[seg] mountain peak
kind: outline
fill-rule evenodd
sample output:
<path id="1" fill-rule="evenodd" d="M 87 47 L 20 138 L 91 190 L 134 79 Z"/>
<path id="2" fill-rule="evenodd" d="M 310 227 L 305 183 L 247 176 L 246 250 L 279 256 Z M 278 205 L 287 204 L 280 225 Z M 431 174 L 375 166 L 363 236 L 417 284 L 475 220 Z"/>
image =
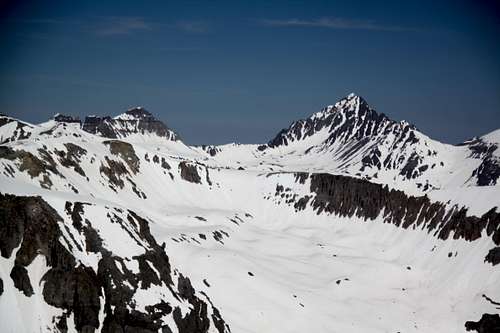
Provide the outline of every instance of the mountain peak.
<path id="1" fill-rule="evenodd" d="M 124 113 L 114 117 L 114 119 L 121 120 L 130 120 L 155 119 L 153 115 L 151 113 L 141 106 L 137 106 L 139 107 L 134 107 L 129 109 Z"/>
<path id="2" fill-rule="evenodd" d="M 347 108 L 353 110 L 356 108 L 359 108 L 359 106 L 363 106 L 367 109 L 371 109 L 370 108 L 368 104 L 363 97 L 354 93 L 350 93 L 345 97 L 341 99 L 337 102 L 335 103 L 334 107 L 338 109 L 342 109 Z"/>
<path id="3" fill-rule="evenodd" d="M 335 103 L 327 106 L 320 111 L 328 113 L 332 112 L 353 111 L 361 109 L 369 110 L 370 108 L 367 102 L 360 96 L 354 93 L 351 93 L 346 96 L 342 98 Z M 318 116 L 318 114 L 315 115 Z"/>
<path id="4" fill-rule="evenodd" d="M 359 95 L 353 92 L 351 92 L 346 96 L 339 101 L 345 100 L 352 101 L 361 101 L 365 102 L 365 101 L 362 96 Z"/>
<path id="5" fill-rule="evenodd" d="M 358 94 L 354 93 L 356 92 L 352 92 L 347 95 L 339 100 L 339 102 L 344 101 L 342 100 L 353 101 L 361 101 L 366 102 L 363 97 Z"/>
<path id="6" fill-rule="evenodd" d="M 151 113 L 141 106 L 138 106 L 127 110 L 127 111 L 113 118 L 109 117 L 103 117 L 87 116 L 83 124 L 82 129 L 88 132 L 110 138 L 123 138 L 135 134 L 153 134 L 171 141 L 175 141 L 179 140 L 178 135 L 165 124 L 161 121 L 155 118 Z"/>
<path id="7" fill-rule="evenodd" d="M 315 113 L 308 118 L 299 120 L 292 123 L 288 129 L 284 129 L 273 139 L 268 144 L 269 147 L 285 146 L 295 141 L 300 141 L 313 136 L 317 133 L 327 133 L 326 140 L 323 134 L 318 137 L 318 144 L 326 144 L 327 147 L 335 142 L 340 143 L 345 143 L 351 140 L 364 141 L 374 139 L 380 136 L 385 136 L 391 132 L 396 136 L 402 135 L 401 133 L 416 129 L 414 126 L 404 121 L 398 122 L 392 120 L 382 113 L 378 113 L 368 105 L 368 103 L 360 96 L 354 93 L 351 93 L 340 100 L 333 105 L 330 105 Z"/>
<path id="8" fill-rule="evenodd" d="M 81 122 L 79 118 L 80 117 L 69 116 L 71 115 L 65 115 L 60 113 L 56 113 L 52 118 L 53 120 L 57 122 L 68 123 L 76 123 L 80 124 Z"/>

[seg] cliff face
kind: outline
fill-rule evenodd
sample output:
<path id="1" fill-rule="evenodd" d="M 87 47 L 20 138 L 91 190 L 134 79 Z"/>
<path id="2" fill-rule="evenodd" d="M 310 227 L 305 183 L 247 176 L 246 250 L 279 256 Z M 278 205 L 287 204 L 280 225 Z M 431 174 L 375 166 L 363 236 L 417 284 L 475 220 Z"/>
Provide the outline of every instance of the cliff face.
<path id="1" fill-rule="evenodd" d="M 487 139 L 491 136 L 498 137 L 498 130 L 485 137 L 475 138 L 461 145 L 466 146 L 470 149 L 470 158 L 481 159 L 481 164 L 474 170 L 472 175 L 476 180 L 476 184 L 479 186 L 489 186 L 496 185 L 497 181 L 500 176 L 500 157 L 497 142 L 491 142 Z"/>
<path id="2" fill-rule="evenodd" d="M 129 110 L 122 114 L 113 118 L 109 117 L 87 116 L 83 122 L 82 129 L 87 132 L 109 138 L 123 138 L 135 134 L 148 135 L 153 135 L 173 141 L 179 140 L 179 136 L 174 131 L 167 127 L 164 123 L 157 119 L 150 113 L 141 107 L 137 107 Z"/>
<path id="3" fill-rule="evenodd" d="M 189 279 L 171 268 L 164 246 L 158 245 L 149 230 L 148 221 L 133 212 L 109 209 L 107 215 L 109 222 L 118 225 L 129 237 L 127 241 L 138 245 L 141 251 L 131 257 L 117 256 L 117 250 L 101 238 L 100 231 L 86 215 L 86 211 L 93 205 L 77 202 L 66 202 L 65 212 L 72 226 L 64 225 L 62 216 L 39 197 L 23 197 L 0 194 L 0 252 L 3 258 L 11 258 L 17 248 L 10 276 L 16 288 L 29 298 L 34 295 L 33 286 L 43 283 L 43 298 L 47 304 L 61 310 L 52 320 L 57 331 L 67 331 L 69 317 L 73 316 L 75 329 L 80 332 L 93 332 L 98 329 L 102 332 L 170 332 L 175 328 L 180 332 L 207 332 L 212 325 L 219 333 L 228 332 L 229 328 L 206 296 L 202 299 L 192 287 Z M 47 270 L 40 281 L 31 281 L 28 271 L 35 258 L 40 255 L 45 258 Z M 141 305 L 137 295 L 150 292 L 145 305 Z M 91 257 L 100 258 L 94 266 L 85 261 Z M 154 294 L 155 288 L 161 288 L 161 295 Z M 190 310 L 186 310 L 184 303 L 189 305 Z M 99 320 L 103 313 L 103 323 Z"/>
<path id="4" fill-rule="evenodd" d="M 86 116 L 84 121 L 82 125 L 82 129 L 87 132 L 109 138 L 117 138 L 117 136 L 111 125 L 112 121 L 113 121 L 111 117 Z"/>
<path id="5" fill-rule="evenodd" d="M 351 177 L 321 173 L 322 174 L 295 173 L 295 181 L 303 185 L 309 179 L 311 194 L 301 197 L 292 197 L 287 201 L 298 210 L 302 210 L 309 206 L 319 214 L 325 213 L 345 217 L 356 217 L 366 220 L 373 220 L 381 216 L 384 223 L 390 223 L 401 228 L 418 228 L 424 230 L 441 239 L 448 239 L 449 237 L 471 241 L 478 240 L 484 233 L 492 239 L 495 245 L 500 245 L 500 215 L 495 207 L 481 216 L 467 215 L 467 208 L 454 206 L 451 209 L 441 202 L 431 202 L 427 196 L 410 196 L 401 191 L 390 189 L 386 186 Z M 492 249 L 484 259 L 494 265 L 499 263 L 498 247 Z M 277 186 L 275 195 L 286 196 L 284 186 Z"/>

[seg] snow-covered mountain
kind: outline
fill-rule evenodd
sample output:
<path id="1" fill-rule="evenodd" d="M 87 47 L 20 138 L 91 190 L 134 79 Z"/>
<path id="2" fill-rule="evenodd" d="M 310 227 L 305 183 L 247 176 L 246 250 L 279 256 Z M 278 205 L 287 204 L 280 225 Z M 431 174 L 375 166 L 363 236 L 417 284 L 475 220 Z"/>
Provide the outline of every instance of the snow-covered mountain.
<path id="1" fill-rule="evenodd" d="M 434 141 L 406 122 L 396 122 L 372 109 L 362 98 L 353 94 L 303 120 L 294 122 L 266 144 L 191 147 L 183 143 L 177 134 L 143 108 L 135 108 L 115 117 L 86 117 L 84 121 L 60 114 L 44 124 L 32 125 L 3 115 L 0 120 L 0 332 L 55 331 L 116 332 L 464 332 L 466 328 L 483 333 L 499 325 L 500 273 L 500 182 L 500 130 L 455 146 Z"/>
<path id="2" fill-rule="evenodd" d="M 442 189 L 489 185 L 495 185 L 500 175 L 500 150 L 497 149 L 500 138 L 498 133 L 494 132 L 482 137 L 476 138 L 459 145 L 444 144 L 428 137 L 406 121 L 397 122 L 371 108 L 363 98 L 354 94 L 350 94 L 333 105 L 329 105 L 306 119 L 295 121 L 265 145 L 240 145 L 206 146 L 201 148 L 219 162 L 230 163 L 238 161 L 254 168 L 272 171 L 324 171 L 352 176 L 368 180 L 419 195 Z"/>

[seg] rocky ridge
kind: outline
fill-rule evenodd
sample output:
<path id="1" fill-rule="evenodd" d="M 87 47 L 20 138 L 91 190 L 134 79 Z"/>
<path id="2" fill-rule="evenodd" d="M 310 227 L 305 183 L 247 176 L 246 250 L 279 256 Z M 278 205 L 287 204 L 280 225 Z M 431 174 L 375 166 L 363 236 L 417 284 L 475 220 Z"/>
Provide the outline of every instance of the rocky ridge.
<path id="1" fill-rule="evenodd" d="M 113 118 L 108 116 L 103 117 L 93 116 L 87 116 L 82 125 L 82 129 L 87 132 L 109 138 L 124 138 L 136 134 L 142 135 L 149 134 L 155 135 L 166 140 L 175 141 L 179 140 L 179 136 L 162 122 L 158 120 L 148 111 L 141 107 L 137 107 L 128 110 L 124 113 Z"/>
<path id="2" fill-rule="evenodd" d="M 65 331 L 68 326 L 68 318 L 73 317 L 76 330 L 80 332 L 95 332 L 99 327 L 101 332 L 170 332 L 174 329 L 179 332 L 208 332 L 211 326 L 219 333 L 229 332 L 229 328 L 206 296 L 195 291 L 189 279 L 171 268 L 164 246 L 158 245 L 149 230 L 148 222 L 132 211 L 107 208 L 106 218 L 126 235 L 141 251 L 130 257 L 119 256 L 106 240 L 102 239 L 98 227 L 102 222 L 91 221 L 86 215 L 87 210 L 92 209 L 92 205 L 79 202 L 65 202 L 65 213 L 70 224 L 66 224 L 57 211 L 39 197 L 24 197 L 0 194 L 0 251 L 3 258 L 15 257 L 10 275 L 16 287 L 28 297 L 34 296 L 33 285 L 43 283 L 42 293 L 45 302 L 61 310 L 59 315 L 53 317 L 54 330 Z M 44 256 L 48 269 L 40 281 L 31 281 L 27 271 L 37 256 Z M 96 265 L 88 264 L 92 257 L 98 258 Z M 149 296 L 143 300 L 137 295 L 142 293 Z"/>

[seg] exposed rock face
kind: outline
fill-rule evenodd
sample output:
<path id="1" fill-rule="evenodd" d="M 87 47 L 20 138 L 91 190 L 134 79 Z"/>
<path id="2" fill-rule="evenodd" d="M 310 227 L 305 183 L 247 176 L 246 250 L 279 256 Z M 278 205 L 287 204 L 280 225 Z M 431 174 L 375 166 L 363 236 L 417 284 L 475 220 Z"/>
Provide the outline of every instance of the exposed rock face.
<path id="1" fill-rule="evenodd" d="M 152 134 L 173 141 L 179 140 L 179 136 L 162 122 L 158 120 L 150 113 L 141 107 L 129 109 L 123 114 L 113 118 L 107 117 L 87 116 L 82 126 L 83 130 L 88 132 L 94 134 L 109 138 L 124 138 L 134 134 Z"/>
<path id="2" fill-rule="evenodd" d="M 480 320 L 477 322 L 470 321 L 466 322 L 465 327 L 467 331 L 475 331 L 479 333 L 500 333 L 500 314 L 483 314 Z"/>
<path id="3" fill-rule="evenodd" d="M 199 174 L 198 173 L 196 165 L 191 164 L 185 161 L 182 161 L 179 165 L 180 172 L 181 178 L 189 182 L 201 184 L 201 178 Z"/>
<path id="4" fill-rule="evenodd" d="M 491 249 L 485 259 L 485 261 L 489 262 L 494 265 L 496 265 L 500 263 L 500 247 L 496 247 L 492 249 Z"/>
<path id="5" fill-rule="evenodd" d="M 33 288 L 30 281 L 26 268 L 22 266 L 18 265 L 14 265 L 10 274 L 10 276 L 14 283 L 14 285 L 18 290 L 22 291 L 25 295 L 29 297 L 33 295 Z"/>
<path id="6" fill-rule="evenodd" d="M 73 168 L 73 170 L 82 176 L 86 177 L 85 173 L 80 166 L 81 160 L 82 157 L 87 154 L 87 150 L 75 144 L 71 143 L 65 143 L 64 145 L 68 151 L 61 150 L 63 151 L 56 150 L 56 153 L 59 157 L 60 164 L 68 168 Z"/>
<path id="7" fill-rule="evenodd" d="M 497 144 L 491 143 L 481 138 L 475 138 L 462 144 L 470 149 L 471 152 L 470 157 L 482 160 L 482 163 L 474 170 L 472 175 L 476 180 L 476 184 L 479 186 L 485 186 L 496 185 L 497 181 L 500 176 L 500 159 L 494 154 L 498 149 Z"/>
<path id="8" fill-rule="evenodd" d="M 131 211 L 110 210 L 108 214 L 109 223 L 118 223 L 130 236 L 130 241 L 144 248 L 143 253 L 131 258 L 124 258 L 114 255 L 111 249 L 106 248 L 92 222 L 85 218 L 85 210 L 92 205 L 66 202 L 66 211 L 72 222 L 72 226 L 64 225 L 63 220 L 54 209 L 39 197 L 20 197 L 0 194 L 0 252 L 3 258 L 9 258 L 15 248 L 20 247 L 17 253 L 11 275 L 16 287 L 29 297 L 33 294 L 32 284 L 39 284 L 41 281 L 30 281 L 26 269 L 38 255 L 44 256 L 49 268 L 43 278 L 43 297 L 48 304 L 63 310 L 63 316 L 53 318 L 56 329 L 62 332 L 67 331 L 67 318 L 73 313 L 75 329 L 80 332 L 93 332 L 99 329 L 103 332 L 155 332 L 172 330 L 165 322 L 166 316 L 172 316 L 179 332 L 206 332 L 211 324 L 221 333 L 230 331 L 209 299 L 205 301 L 197 297 L 188 279 L 181 275 L 175 280 L 164 248 L 158 245 L 150 233 L 147 221 Z M 156 301 L 152 298 L 143 310 L 135 305 L 134 295 L 142 290 L 146 290 L 155 286 L 162 288 L 164 293 L 172 296 Z M 96 253 L 100 259 L 96 272 L 92 267 L 86 266 L 74 256 L 78 253 Z M 192 308 L 186 315 L 182 315 L 178 302 L 187 301 Z M 137 272 L 133 272 L 128 264 L 131 260 L 136 262 Z M 99 312 L 104 310 L 104 322 L 99 322 Z M 78 239 L 83 239 L 86 249 L 82 248 Z M 66 230 L 63 234 L 60 229 L 63 225 Z M 214 315 L 208 316 L 208 307 Z"/>
<path id="9" fill-rule="evenodd" d="M 311 195 L 299 198 L 287 193 L 287 203 L 294 205 L 295 209 L 303 211 L 309 204 L 318 214 L 327 213 L 345 217 L 355 216 L 367 220 L 372 220 L 382 215 L 384 223 L 390 223 L 399 227 L 427 229 L 429 233 L 442 239 L 447 239 L 451 236 L 455 239 L 461 238 L 471 242 L 480 238 L 484 230 L 496 245 L 500 245 L 500 213 L 496 212 L 496 207 L 479 217 L 467 215 L 467 209 L 454 206 L 449 210 L 443 203 L 430 201 L 427 196 L 416 197 L 406 195 L 404 192 L 390 189 L 388 187 L 355 178 L 337 175 L 321 174 L 295 173 L 295 179 L 297 183 L 304 184 L 309 178 Z M 495 264 L 497 256 L 497 250 L 491 250 L 486 259 Z M 286 189 L 278 184 L 275 195 L 284 197 Z"/>
<path id="10" fill-rule="evenodd" d="M 7 146 L 0 146 L 0 159 L 4 159 L 12 161 L 18 161 L 19 165 L 19 171 L 23 172 L 25 171 L 33 178 L 42 175 L 42 180 L 39 181 L 42 188 L 49 188 L 53 185 L 50 179 L 50 173 L 60 175 L 55 162 L 49 153 L 42 149 L 37 150 L 40 157 L 35 156 L 33 153 L 22 150 L 15 150 Z M 14 177 L 13 171 L 10 176 Z"/>
<path id="11" fill-rule="evenodd" d="M 74 123 L 81 124 L 81 120 L 77 117 L 70 116 L 68 115 L 64 115 L 59 113 L 55 115 L 54 115 L 53 119 L 57 122 L 70 123 Z"/>
<path id="12" fill-rule="evenodd" d="M 65 239 L 59 229 L 58 224 L 62 219 L 52 207 L 38 197 L 19 197 L 0 194 L 0 218 L 0 235 L 2 240 L 1 255 L 5 258 L 9 258 L 14 248 L 18 247 L 22 240 L 21 246 L 16 255 L 14 267 L 11 276 L 17 288 L 21 290 L 28 296 L 32 296 L 33 290 L 27 290 L 31 285 L 26 269 L 38 255 L 43 255 L 50 269 L 43 278 L 45 282 L 43 293 L 47 303 L 57 307 L 66 309 L 75 314 L 75 325 L 78 330 L 98 327 L 99 298 L 94 298 L 90 304 L 88 299 L 101 292 L 96 281 L 86 285 L 78 283 L 89 278 L 90 271 L 80 266 L 76 267 L 75 259 L 69 251 L 61 244 L 59 239 Z M 88 288 L 92 288 L 93 292 L 89 292 Z"/>
<path id="13" fill-rule="evenodd" d="M 211 145 L 201 145 L 202 150 L 206 152 L 211 156 L 214 156 L 222 150 L 219 147 Z"/>
<path id="14" fill-rule="evenodd" d="M 140 159 L 138 158 L 132 145 L 123 141 L 115 140 L 105 141 L 103 143 L 109 146 L 111 154 L 119 157 L 123 161 L 118 161 L 105 156 L 105 163 L 101 162 L 99 170 L 101 174 L 106 176 L 109 182 L 109 187 L 117 193 L 117 187 L 123 189 L 126 181 L 130 184 L 134 193 L 140 198 L 145 199 L 147 196 L 137 185 L 132 179 L 132 176 L 138 173 L 140 169 Z"/>
<path id="15" fill-rule="evenodd" d="M 116 192 L 116 187 L 123 189 L 125 184 L 124 182 L 125 176 L 129 174 L 129 172 L 126 167 L 122 162 L 113 160 L 106 157 L 106 164 L 102 163 L 99 169 L 100 173 L 105 175 L 109 181 L 109 186 Z"/>
<path id="16" fill-rule="evenodd" d="M 113 120 L 110 116 L 102 117 L 95 116 L 86 116 L 82 126 L 82 129 L 87 132 L 98 135 L 108 138 L 117 138 L 117 135 L 114 130 L 112 124 L 113 124 Z"/>
<path id="17" fill-rule="evenodd" d="M 171 168 L 171 167 L 165 159 L 163 156 L 161 159 L 161 167 L 167 170 L 170 170 Z"/>
<path id="18" fill-rule="evenodd" d="M 110 146 L 110 152 L 114 155 L 121 157 L 124 162 L 128 165 L 130 169 L 134 173 L 138 173 L 140 165 L 140 161 L 136 154 L 132 144 L 121 141 L 115 140 L 110 141 L 104 141 L 103 143 Z"/>
<path id="19" fill-rule="evenodd" d="M 489 158 L 484 159 L 479 167 L 473 171 L 473 176 L 477 177 L 477 186 L 485 186 L 496 185 L 499 177 L 500 177 L 500 161 L 497 160 L 499 159 Z"/>
<path id="20" fill-rule="evenodd" d="M 9 126 L 11 127 L 10 131 L 4 131 L 3 135 L 0 135 L 0 144 L 4 144 L 13 141 L 26 139 L 31 136 L 32 126 L 20 121 L 2 114 L 0 114 L 0 127 L 3 127 L 5 125 L 10 124 Z"/>
<path id="21" fill-rule="evenodd" d="M 415 140 L 414 133 L 412 136 L 411 132 L 416 129 L 414 126 L 403 122 L 399 123 L 391 120 L 383 114 L 379 114 L 371 108 L 362 97 L 351 94 L 334 105 L 329 106 L 320 111 L 309 118 L 292 123 L 288 129 L 284 129 L 273 139 L 268 144 L 269 147 L 276 147 L 282 145 L 287 145 L 291 142 L 304 139 L 305 138 L 311 136 L 324 129 L 328 129 L 329 136 L 326 142 L 331 143 L 336 141 L 341 142 L 346 142 L 353 138 L 359 140 L 368 137 L 382 134 L 397 133 L 400 139 L 411 140 Z"/>

